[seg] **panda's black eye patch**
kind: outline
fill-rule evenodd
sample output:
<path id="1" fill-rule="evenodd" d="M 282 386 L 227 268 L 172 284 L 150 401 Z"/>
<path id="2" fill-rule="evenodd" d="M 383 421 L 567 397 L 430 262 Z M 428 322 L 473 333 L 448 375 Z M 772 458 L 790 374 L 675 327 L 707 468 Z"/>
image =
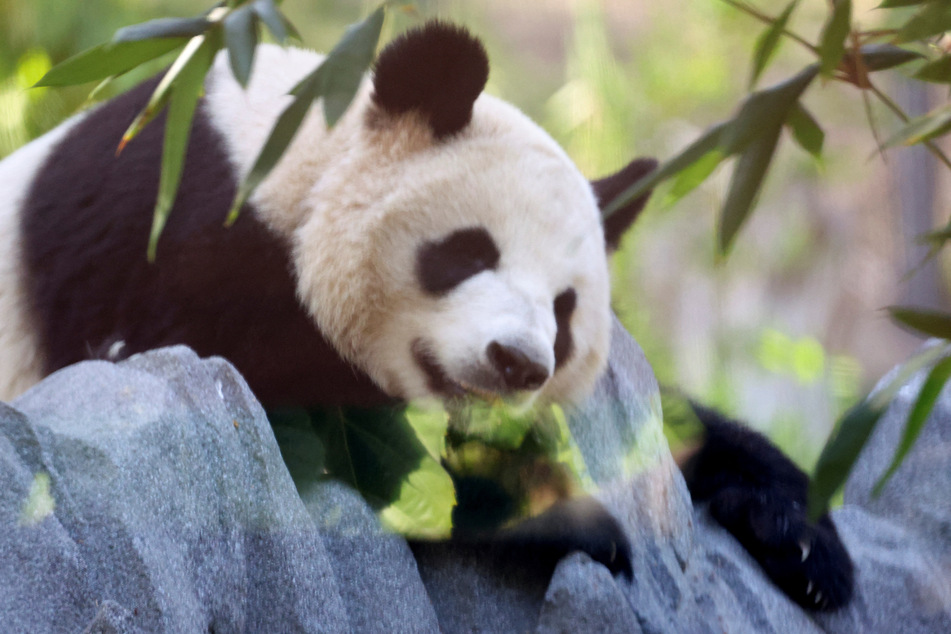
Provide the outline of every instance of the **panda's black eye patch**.
<path id="1" fill-rule="evenodd" d="M 483 271 L 497 268 L 500 257 L 500 253 L 494 241 L 486 229 L 479 227 L 456 230 L 442 240 L 424 243 L 417 251 L 416 274 L 423 289 L 430 294 L 439 295 L 447 293 L 467 279 Z"/>
<path id="2" fill-rule="evenodd" d="M 572 287 L 560 293 L 555 299 L 553 307 L 556 320 L 557 330 L 554 344 L 555 368 L 559 367 L 567 361 L 573 349 L 573 340 L 571 331 L 570 320 L 577 303 L 577 293 Z"/>

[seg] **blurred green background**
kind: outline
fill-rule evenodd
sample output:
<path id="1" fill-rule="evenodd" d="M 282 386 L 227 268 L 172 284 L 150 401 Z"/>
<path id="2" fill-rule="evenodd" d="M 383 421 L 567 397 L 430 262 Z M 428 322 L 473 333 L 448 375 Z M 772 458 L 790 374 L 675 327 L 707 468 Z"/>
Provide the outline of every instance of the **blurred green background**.
<path id="1" fill-rule="evenodd" d="M 801 465 L 810 468 L 835 419 L 893 365 L 906 357 L 920 342 L 893 325 L 880 308 L 895 303 L 947 307 L 945 276 L 939 259 L 919 267 L 923 253 L 913 237 L 946 218 L 947 178 L 920 149 L 901 149 L 879 157 L 859 92 L 837 84 L 814 86 L 805 101 L 826 129 L 824 159 L 819 163 L 788 142 L 781 145 L 756 212 L 727 260 L 719 261 L 714 250 L 714 222 L 730 175 L 728 166 L 695 191 L 671 205 L 669 191 L 659 190 L 614 263 L 616 311 L 646 352 L 659 379 L 749 422 L 777 440 Z M 638 154 L 669 158 L 710 125 L 727 117 L 746 93 L 752 48 L 763 26 L 723 2 L 712 0 L 618 0 L 424 1 L 389 12 L 383 40 L 426 17 L 439 16 L 465 24 L 485 40 L 492 62 L 489 91 L 518 105 L 562 143 L 586 175 L 607 175 Z M 90 88 L 28 89 L 49 67 L 74 53 L 107 40 L 118 27 L 156 17 L 193 15 L 207 7 L 186 0 L 0 0 L 0 158 L 82 108 Z M 365 16 L 378 3 L 352 0 L 285 0 L 283 7 L 309 48 L 329 51 L 348 24 Z M 825 0 L 804 0 L 790 27 L 815 41 L 827 8 Z M 787 77 L 811 60 L 787 41 L 760 86 Z M 894 75 L 888 87 L 913 111 L 925 108 L 934 97 Z M 870 29 L 881 24 L 873 2 L 855 2 L 854 19 Z M 885 113 L 873 108 L 873 117 L 886 137 L 897 124 Z M 778 12 L 782 6 L 759 2 L 765 12 Z M 139 73 L 118 88 L 143 78 Z"/>

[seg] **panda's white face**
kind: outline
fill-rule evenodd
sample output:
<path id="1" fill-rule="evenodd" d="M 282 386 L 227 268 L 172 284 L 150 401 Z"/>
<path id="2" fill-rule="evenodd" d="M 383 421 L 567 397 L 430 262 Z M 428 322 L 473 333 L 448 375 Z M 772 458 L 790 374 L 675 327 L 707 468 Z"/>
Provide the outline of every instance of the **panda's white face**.
<path id="1" fill-rule="evenodd" d="M 341 351 L 364 370 L 389 394 L 407 399 L 435 397 L 444 400 L 467 395 L 528 403 L 538 399 L 574 402 L 586 396 L 606 358 L 609 335 L 609 288 L 604 239 L 591 186 L 550 138 L 510 106 L 483 95 L 477 102 L 471 125 L 449 142 L 417 146 L 405 140 L 417 123 L 408 119 L 400 141 L 392 146 L 394 130 L 371 133 L 361 140 L 367 151 L 335 166 L 315 187 L 313 219 L 298 232 L 298 271 L 323 271 L 315 276 L 302 275 L 302 294 L 324 331 L 341 346 L 357 344 Z M 326 244 L 328 233 L 347 246 L 345 252 L 359 254 L 359 261 L 333 262 Z M 360 311 L 347 311 L 341 294 L 351 294 Z M 334 303 L 320 300 L 329 296 L 338 298 Z"/>
<path id="2" fill-rule="evenodd" d="M 606 260 L 596 210 L 587 183 L 557 157 L 541 155 L 523 148 L 517 152 L 494 148 L 472 166 L 473 154 L 467 153 L 467 168 L 434 180 L 423 194 L 394 202 L 420 222 L 393 229 L 399 244 L 409 246 L 398 254 L 397 279 L 388 280 L 388 287 L 401 289 L 393 304 L 399 305 L 382 324 L 374 345 L 387 379 L 406 397 L 452 397 L 469 393 L 484 397 L 505 396 L 524 403 L 544 394 L 562 401 L 587 390 L 586 368 L 593 355 L 598 368 L 606 347 L 608 304 Z"/>

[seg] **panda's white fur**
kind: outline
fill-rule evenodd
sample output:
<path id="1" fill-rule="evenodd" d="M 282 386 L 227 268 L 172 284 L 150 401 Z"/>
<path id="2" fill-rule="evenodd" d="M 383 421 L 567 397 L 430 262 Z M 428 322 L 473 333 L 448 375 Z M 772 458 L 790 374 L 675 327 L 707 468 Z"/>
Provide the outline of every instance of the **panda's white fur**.
<path id="1" fill-rule="evenodd" d="M 79 115 L 62 124 L 42 137 L 21 148 L 0 162 L 0 401 L 10 400 L 27 389 L 42 378 L 42 360 L 35 330 L 29 317 L 24 293 L 21 260 L 21 243 L 19 239 L 19 213 L 33 177 L 56 145 L 81 118 Z"/>
<path id="2" fill-rule="evenodd" d="M 424 121 L 410 113 L 373 130 L 364 123 L 371 90 L 368 80 L 344 118 L 328 134 L 319 111 L 312 112 L 283 159 L 252 199 L 263 220 L 276 231 L 292 237 L 299 296 L 340 353 L 366 371 L 387 393 L 408 399 L 431 396 L 426 379 L 413 361 L 407 343 L 425 335 L 450 377 L 461 377 L 472 363 L 485 363 L 485 348 L 493 339 L 508 338 L 546 353 L 547 370 L 554 372 L 553 346 L 556 329 L 551 307 L 556 294 L 568 287 L 581 288 L 584 296 L 572 320 L 574 357 L 540 391 L 541 398 L 572 402 L 586 396 L 605 361 L 609 340 L 609 289 L 604 242 L 597 205 L 589 184 L 553 139 L 511 105 L 483 93 L 475 102 L 471 123 L 448 143 L 436 141 Z M 208 92 L 214 124 L 223 132 L 238 174 L 248 171 L 274 120 L 287 103 L 286 92 L 321 60 L 317 55 L 269 46 L 260 49 L 255 68 L 279 70 L 253 73 L 246 92 L 233 80 L 223 53 L 216 61 Z M 456 228 L 482 224 L 499 243 L 502 259 L 499 269 L 472 277 L 447 297 L 434 298 L 422 292 L 413 274 L 415 250 L 421 242 L 439 239 Z"/>
<path id="3" fill-rule="evenodd" d="M 496 340 L 531 350 L 552 377 L 536 393 L 516 395 L 522 400 L 578 401 L 588 393 L 605 362 L 609 341 L 609 287 L 604 239 L 592 187 L 555 142 L 515 107 L 483 93 L 475 102 L 470 123 L 446 141 L 436 139 L 425 121 L 415 113 L 377 115 L 386 122 L 370 126 L 367 112 L 379 108 L 371 100 L 371 80 L 367 80 L 346 115 L 328 133 L 318 107 L 313 109 L 285 156 L 251 198 L 260 220 L 291 243 L 299 298 L 338 353 L 369 375 L 387 394 L 404 399 L 434 397 L 425 374 L 413 359 L 408 343 L 421 337 L 451 380 L 467 386 L 465 379 L 487 363 L 486 346 Z M 235 83 L 224 53 L 219 55 L 207 80 L 206 104 L 213 126 L 223 135 L 236 176 L 247 172 L 294 84 L 322 61 L 320 56 L 303 50 L 261 46 L 247 91 Z M 18 285 L 16 220 L 24 188 L 49 149 L 66 133 L 64 126 L 4 160 L 0 179 L 20 195 L 3 196 L 3 268 L 0 274 L 0 398 L 11 399 L 39 378 L 41 363 Z M 499 267 L 476 275 L 445 296 L 434 297 L 422 291 L 414 273 L 414 258 L 421 243 L 440 239 L 457 228 L 486 227 L 502 252 Z M 573 352 L 556 374 L 552 349 L 557 329 L 551 306 L 557 294 L 567 288 L 576 288 L 581 298 L 571 320 Z"/>

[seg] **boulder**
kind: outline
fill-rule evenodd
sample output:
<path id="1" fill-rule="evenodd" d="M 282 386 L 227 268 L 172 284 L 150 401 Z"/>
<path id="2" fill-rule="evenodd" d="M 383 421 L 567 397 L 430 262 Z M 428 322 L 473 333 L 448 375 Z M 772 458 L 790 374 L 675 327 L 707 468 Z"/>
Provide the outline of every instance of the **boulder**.
<path id="1" fill-rule="evenodd" d="M 609 367 L 594 396 L 568 418 L 603 503 L 620 521 L 633 545 L 634 579 L 616 576 L 581 552 L 546 568 L 477 546 L 441 543 L 413 544 L 382 531 L 372 511 L 354 491 L 334 482 L 294 486 L 266 417 L 239 374 L 221 358 L 201 359 L 183 346 L 155 351 L 115 364 L 93 360 L 57 372 L 9 405 L 0 404 L 0 504 L 0 630 L 7 632 L 229 632 L 233 631 L 568 632 L 951 632 L 951 445 L 951 393 L 943 394 L 917 446 L 880 498 L 872 499 L 870 489 L 888 462 L 922 377 L 910 381 L 881 422 L 846 488 L 846 505 L 833 516 L 857 566 L 856 601 L 840 612 L 819 615 L 803 612 L 772 585 L 732 537 L 693 506 L 662 435 L 657 385 L 640 348 L 617 326 Z"/>

